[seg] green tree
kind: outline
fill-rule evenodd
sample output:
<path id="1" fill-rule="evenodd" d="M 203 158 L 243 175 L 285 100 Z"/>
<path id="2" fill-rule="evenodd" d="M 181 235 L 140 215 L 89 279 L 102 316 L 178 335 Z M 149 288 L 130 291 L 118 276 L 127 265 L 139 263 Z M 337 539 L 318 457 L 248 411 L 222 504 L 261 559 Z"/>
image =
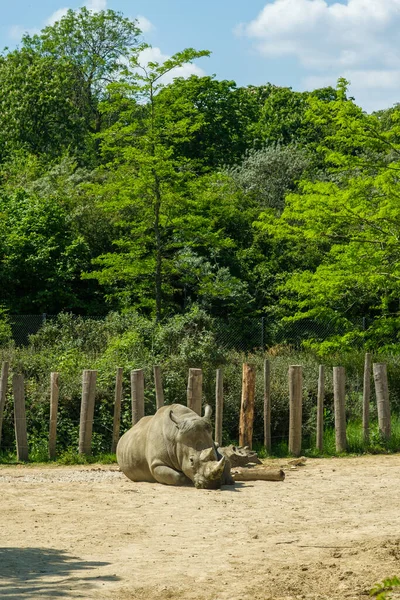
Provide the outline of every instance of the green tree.
<path id="1" fill-rule="evenodd" d="M 243 189 L 244 193 L 251 195 L 260 206 L 274 208 L 279 211 L 283 211 L 285 195 L 294 190 L 297 182 L 311 165 L 311 158 L 306 150 L 291 146 L 281 146 L 268 146 L 259 150 L 252 149 L 247 152 L 241 163 L 228 171 L 238 185 Z"/>
<path id="2" fill-rule="evenodd" d="M 67 210 L 53 197 L 41 198 L 35 194 L 20 190 L 9 196 L 0 195 L 0 264 L 1 304 L 14 313 L 30 314 L 40 312 L 56 313 L 62 310 L 85 310 L 79 295 L 80 274 L 85 265 L 89 264 L 90 253 L 84 238 L 75 231 Z"/>
<path id="3" fill-rule="evenodd" d="M 40 34 L 32 36 L 24 35 L 20 50 L 3 53 L 0 59 L 0 160 L 20 147 L 31 153 L 41 153 L 52 159 L 68 151 L 72 154 L 88 160 L 93 153 L 89 146 L 90 133 L 101 130 L 101 113 L 98 108 L 99 103 L 104 97 L 106 87 L 110 82 L 118 80 L 125 65 L 123 60 L 138 44 L 139 30 L 136 23 L 111 10 L 95 13 L 83 8 L 78 11 L 70 11 L 55 24 L 44 28 Z"/>
<path id="4" fill-rule="evenodd" d="M 124 61 L 134 48 L 138 47 L 138 40 L 141 32 L 136 20 L 131 20 L 112 10 L 93 12 L 84 7 L 76 11 L 71 9 L 58 21 L 53 25 L 45 27 L 39 35 L 30 36 L 26 34 L 23 38 L 23 47 L 31 49 L 40 56 L 49 56 L 56 60 L 67 61 L 76 70 L 78 88 L 82 96 L 82 101 L 92 113 L 92 119 L 91 126 L 94 131 L 100 131 L 101 125 L 101 113 L 98 109 L 98 103 L 104 96 L 106 86 L 112 82 L 117 80 L 125 66 Z"/>
<path id="5" fill-rule="evenodd" d="M 178 109 L 177 99 L 185 98 L 185 111 L 189 108 L 196 119 L 198 126 L 189 139 L 183 139 L 174 143 L 174 152 L 176 156 L 182 156 L 196 162 L 196 167 L 202 171 L 233 164 L 240 161 L 247 149 L 253 145 L 253 137 L 252 126 L 259 120 L 261 108 L 259 88 L 238 88 L 234 81 L 219 81 L 211 77 L 202 77 L 192 76 L 187 79 L 179 78 L 161 90 L 156 99 L 157 106 L 164 112 L 172 104 Z M 179 121 L 184 115 L 178 112 L 171 115 L 171 120 Z"/>
<path id="6" fill-rule="evenodd" d="M 85 102 L 82 97 L 82 82 L 73 66 L 67 61 L 49 56 L 42 56 L 26 48 L 9 53 L 0 59 L 0 161 L 19 149 L 24 149 L 32 153 L 40 153 L 47 156 L 51 159 L 69 149 L 79 153 L 84 151 L 89 116 Z"/>
<path id="7" fill-rule="evenodd" d="M 183 98 L 176 98 L 180 114 L 186 114 L 182 119 L 173 121 L 170 117 L 178 108 L 174 105 L 168 107 L 168 111 L 158 111 L 156 96 L 164 86 L 162 78 L 174 69 L 208 54 L 208 51 L 197 51 L 190 48 L 176 54 L 162 64 L 153 61 L 144 67 L 140 64 L 138 55 L 134 54 L 130 61 L 130 69 L 126 69 L 124 81 L 110 86 L 111 100 L 102 106 L 105 113 L 115 112 L 120 116 L 113 125 L 101 135 L 101 148 L 104 158 L 109 163 L 104 168 L 107 173 L 107 180 L 98 191 L 104 199 L 103 206 L 114 217 L 121 235 L 114 243 L 117 251 L 100 256 L 96 261 L 102 268 L 87 275 L 96 278 L 103 284 L 113 284 L 120 300 L 125 297 L 125 303 L 138 302 L 143 308 L 154 309 L 157 319 L 161 319 L 163 300 L 163 295 L 169 296 L 166 274 L 170 267 L 169 254 L 171 250 L 168 233 L 176 212 L 182 205 L 186 183 L 195 176 L 187 160 L 175 159 L 170 142 L 187 139 L 198 126 Z M 135 295 L 132 300 L 132 287 Z"/>
<path id="8" fill-rule="evenodd" d="M 398 130 L 397 119 L 391 130 L 384 129 L 376 116 L 367 115 L 346 96 L 347 81 L 340 80 L 338 86 L 338 98 L 327 104 L 316 98 L 311 100 L 308 118 L 318 125 L 329 126 L 331 132 L 320 145 L 319 150 L 324 159 L 329 176 L 326 180 L 305 180 L 300 183 L 300 191 L 287 197 L 284 211 L 279 218 L 264 212 L 262 228 L 276 239 L 290 243 L 298 250 L 306 244 L 306 252 L 312 260 L 320 258 L 312 268 L 292 270 L 281 287 L 281 301 L 295 320 L 310 318 L 339 323 L 351 333 L 345 339 L 352 343 L 352 320 L 362 316 L 368 316 L 377 321 L 369 333 L 375 344 L 380 337 L 388 343 L 398 343 L 396 331 L 399 319 L 400 245 L 400 222 L 399 193 L 400 147 L 397 142 Z"/>
<path id="9" fill-rule="evenodd" d="M 328 104 L 336 99 L 336 89 L 329 87 L 316 90 L 312 92 L 297 92 L 289 88 L 268 84 L 262 87 L 260 118 L 253 125 L 253 136 L 260 146 L 278 144 L 285 145 L 290 144 L 303 145 L 316 144 L 325 133 L 316 122 L 311 122 L 308 118 L 309 99 L 316 99 L 322 104 Z"/>

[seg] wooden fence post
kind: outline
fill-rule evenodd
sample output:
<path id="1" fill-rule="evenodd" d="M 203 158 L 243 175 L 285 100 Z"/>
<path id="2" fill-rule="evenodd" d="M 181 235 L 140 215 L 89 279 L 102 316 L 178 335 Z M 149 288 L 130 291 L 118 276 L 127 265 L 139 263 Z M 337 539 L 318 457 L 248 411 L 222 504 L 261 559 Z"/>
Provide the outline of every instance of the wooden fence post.
<path id="1" fill-rule="evenodd" d="M 57 421 L 58 406 L 59 394 L 59 372 L 51 372 L 50 381 L 51 388 L 50 393 L 50 413 L 49 436 L 49 459 L 56 459 L 56 443 Z"/>
<path id="2" fill-rule="evenodd" d="M 253 427 L 254 417 L 255 385 L 255 377 L 256 373 L 255 366 L 244 362 L 242 373 L 242 390 L 240 416 L 239 429 L 239 446 L 246 446 L 252 448 Z"/>
<path id="3" fill-rule="evenodd" d="M 97 371 L 93 370 L 84 370 L 82 378 L 82 395 L 80 419 L 79 450 L 80 454 L 90 455 L 92 450 L 91 451 L 92 434 L 95 398 Z"/>
<path id="4" fill-rule="evenodd" d="M 391 434 L 391 421 L 390 412 L 389 395 L 387 373 L 387 366 L 383 363 L 373 363 L 373 371 L 377 404 L 378 419 L 379 429 L 382 435 L 385 439 L 389 439 Z"/>
<path id="5" fill-rule="evenodd" d="M 223 410 L 223 373 L 222 369 L 216 369 L 216 389 L 215 396 L 216 400 L 215 403 L 216 407 L 215 416 L 215 440 L 217 444 L 222 445 L 222 432 Z"/>
<path id="6" fill-rule="evenodd" d="M 300 456 L 301 452 L 302 438 L 302 385 L 303 381 L 302 370 L 302 366 L 298 365 L 291 365 L 289 369 L 289 444 L 288 449 L 290 454 L 294 456 Z"/>
<path id="7" fill-rule="evenodd" d="M 156 364 L 153 369 L 154 375 L 155 390 L 156 398 L 156 411 L 164 405 L 164 395 L 162 382 L 162 378 L 161 367 Z"/>
<path id="8" fill-rule="evenodd" d="M 143 369 L 137 369 L 131 371 L 131 395 L 132 417 L 132 426 L 136 424 L 144 415 L 144 373 Z"/>
<path id="9" fill-rule="evenodd" d="M 0 381 L 0 446 L 1 448 L 2 427 L 4 410 L 6 398 L 7 386 L 8 382 L 9 364 L 8 362 L 3 362 L 2 365 Z"/>
<path id="10" fill-rule="evenodd" d="M 270 361 L 266 359 L 264 361 L 264 445 L 268 453 L 272 452 L 271 451 L 271 388 L 270 365 Z"/>
<path id="11" fill-rule="evenodd" d="M 325 374 L 325 370 L 323 365 L 320 365 L 319 368 L 318 388 L 317 403 L 317 422 L 316 443 L 316 447 L 318 451 L 323 452 L 323 438 L 324 416 L 324 406 L 325 384 L 324 376 Z"/>
<path id="12" fill-rule="evenodd" d="M 202 389 L 203 375 L 201 369 L 194 368 L 190 368 L 189 371 L 187 391 L 187 406 L 192 410 L 201 416 L 202 400 Z"/>
<path id="13" fill-rule="evenodd" d="M 346 427 L 345 398 L 345 371 L 344 367 L 333 367 L 333 377 L 334 399 L 335 426 L 335 430 L 336 452 L 345 452 L 347 448 Z"/>
<path id="14" fill-rule="evenodd" d="M 17 459 L 21 461 L 28 461 L 28 456 L 27 427 L 26 422 L 25 396 L 24 391 L 24 379 L 22 375 L 14 374 L 12 380 L 14 400 L 14 417 L 16 441 L 17 453 Z"/>
<path id="15" fill-rule="evenodd" d="M 363 383 L 363 437 L 364 443 L 369 444 L 369 409 L 370 401 L 371 379 L 371 366 L 372 358 L 370 353 L 366 353 L 365 356 L 364 370 Z"/>
<path id="16" fill-rule="evenodd" d="M 117 445 L 119 439 L 120 427 L 120 420 L 121 408 L 122 394 L 123 372 L 123 368 L 117 368 L 115 384 L 114 405 L 113 431 L 112 438 L 111 453 L 115 453 Z"/>

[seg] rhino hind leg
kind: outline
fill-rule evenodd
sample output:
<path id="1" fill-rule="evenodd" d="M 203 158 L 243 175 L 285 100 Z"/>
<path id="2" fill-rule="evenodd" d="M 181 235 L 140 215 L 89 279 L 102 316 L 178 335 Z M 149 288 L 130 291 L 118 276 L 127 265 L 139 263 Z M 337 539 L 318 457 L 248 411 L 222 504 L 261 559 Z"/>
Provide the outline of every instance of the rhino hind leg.
<path id="1" fill-rule="evenodd" d="M 152 473 L 155 479 L 160 483 L 177 486 L 193 485 L 192 481 L 183 473 L 169 467 L 160 465 L 156 467 L 152 468 Z"/>

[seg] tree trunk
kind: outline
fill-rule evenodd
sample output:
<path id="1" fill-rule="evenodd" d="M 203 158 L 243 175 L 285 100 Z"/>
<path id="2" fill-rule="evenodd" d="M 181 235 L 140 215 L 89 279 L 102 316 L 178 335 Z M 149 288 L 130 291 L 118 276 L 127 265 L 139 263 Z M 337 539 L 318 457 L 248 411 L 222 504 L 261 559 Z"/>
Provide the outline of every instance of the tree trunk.
<path id="1" fill-rule="evenodd" d="M 253 365 L 247 363 L 243 364 L 242 381 L 242 391 L 240 417 L 239 430 L 239 446 L 245 446 L 252 447 L 253 428 L 254 416 L 255 386 L 255 375 L 256 373 L 254 365 Z"/>
<path id="2" fill-rule="evenodd" d="M 222 443 L 222 431 L 223 409 L 223 373 L 222 369 L 217 369 L 216 374 L 216 396 L 215 425 L 215 440 L 220 446 Z"/>
<path id="3" fill-rule="evenodd" d="M 335 430 L 336 452 L 345 452 L 347 448 L 346 427 L 345 398 L 345 369 L 342 367 L 333 367 L 334 404 L 335 422 Z"/>
<path id="4" fill-rule="evenodd" d="M 202 402 L 202 389 L 203 375 L 201 369 L 190 368 L 189 371 L 187 391 L 187 407 L 189 408 L 201 416 Z"/>
<path id="5" fill-rule="evenodd" d="M 115 454 L 117 445 L 119 439 L 120 427 L 120 419 L 121 409 L 122 395 L 123 373 L 123 368 L 119 367 L 117 369 L 115 385 L 114 404 L 114 411 L 113 428 L 112 441 L 111 452 Z"/>
<path id="6" fill-rule="evenodd" d="M 368 444 L 369 442 L 369 407 L 370 401 L 371 379 L 371 367 L 372 357 L 370 353 L 366 353 L 365 356 L 364 370 L 363 387 L 363 438 L 365 443 Z"/>
<path id="7" fill-rule="evenodd" d="M 3 413 L 5 405 L 7 389 L 8 380 L 9 366 L 9 362 L 3 362 L 2 365 L 0 383 L 0 448 L 1 446 L 2 429 L 3 417 Z"/>
<path id="8" fill-rule="evenodd" d="M 291 365 L 289 368 L 289 401 L 290 405 L 289 424 L 289 445 L 288 449 L 290 454 L 297 457 L 301 455 L 302 435 L 302 367 L 298 365 Z"/>
<path id="9" fill-rule="evenodd" d="M 321 452 L 323 451 L 323 445 L 324 407 L 324 393 L 325 395 L 324 386 L 324 366 L 320 364 L 319 369 L 318 389 L 317 404 L 317 423 L 316 446 L 317 450 Z"/>
<path id="10" fill-rule="evenodd" d="M 268 481 L 283 481 L 285 478 L 285 474 L 283 470 L 279 469 L 272 469 L 267 467 L 243 468 L 238 467 L 231 470 L 231 474 L 234 481 L 255 481 L 259 480 Z"/>
<path id="11" fill-rule="evenodd" d="M 271 388 L 270 365 L 270 361 L 266 359 L 264 362 L 264 445 L 268 453 L 272 452 L 271 451 Z"/>

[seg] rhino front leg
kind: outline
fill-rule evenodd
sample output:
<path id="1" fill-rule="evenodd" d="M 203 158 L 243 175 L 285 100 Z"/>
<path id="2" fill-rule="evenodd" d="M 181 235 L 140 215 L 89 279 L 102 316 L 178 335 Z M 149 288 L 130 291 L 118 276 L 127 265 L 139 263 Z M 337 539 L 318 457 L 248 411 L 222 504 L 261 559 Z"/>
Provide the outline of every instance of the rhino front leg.
<path id="1" fill-rule="evenodd" d="M 191 480 L 183 473 L 169 467 L 165 466 L 157 466 L 152 469 L 152 473 L 155 479 L 159 482 L 168 485 L 181 486 L 188 485 L 192 484 Z"/>

